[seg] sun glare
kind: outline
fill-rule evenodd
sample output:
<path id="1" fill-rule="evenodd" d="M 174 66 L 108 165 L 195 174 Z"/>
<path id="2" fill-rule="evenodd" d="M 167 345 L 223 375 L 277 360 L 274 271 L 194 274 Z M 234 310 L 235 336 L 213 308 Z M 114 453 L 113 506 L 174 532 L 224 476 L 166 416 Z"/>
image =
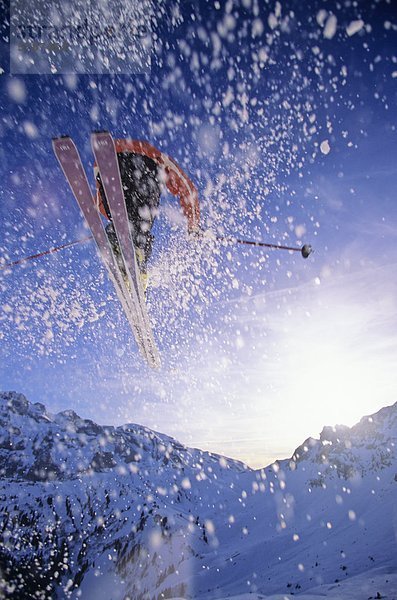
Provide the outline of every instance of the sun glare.
<path id="1" fill-rule="evenodd" d="M 352 426 L 364 415 L 375 411 L 390 400 L 384 384 L 391 379 L 388 367 L 374 349 L 374 342 L 368 332 L 369 313 L 351 306 L 334 306 L 332 312 L 328 311 L 326 315 L 322 311 L 310 317 L 303 328 L 302 322 L 296 327 L 300 334 L 297 338 L 303 342 L 298 346 L 295 342 L 288 348 L 286 361 L 288 375 L 286 379 L 286 395 L 291 408 L 296 405 L 300 407 L 306 432 L 315 434 L 325 425 L 342 424 Z"/>
<path id="2" fill-rule="evenodd" d="M 306 422 L 313 420 L 332 425 L 337 424 L 353 425 L 363 414 L 363 407 L 370 405 L 373 400 L 376 389 L 376 375 L 370 365 L 362 366 L 352 354 L 340 344 L 334 343 L 328 346 L 323 344 L 316 344 L 307 355 L 306 351 L 304 357 L 297 360 L 296 365 L 291 374 L 291 380 L 294 390 L 294 394 L 308 409 L 305 416 Z"/>

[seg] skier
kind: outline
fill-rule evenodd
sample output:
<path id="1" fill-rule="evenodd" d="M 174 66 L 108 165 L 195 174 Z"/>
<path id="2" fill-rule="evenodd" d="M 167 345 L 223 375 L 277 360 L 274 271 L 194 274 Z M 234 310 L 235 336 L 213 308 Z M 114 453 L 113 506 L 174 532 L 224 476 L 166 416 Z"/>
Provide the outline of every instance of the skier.
<path id="1" fill-rule="evenodd" d="M 141 276 L 143 287 L 146 292 L 148 280 L 147 275 L 147 262 L 151 254 L 154 237 L 151 232 L 154 220 L 158 214 L 158 210 L 161 193 L 165 185 L 172 194 L 179 197 L 182 210 L 187 219 L 188 233 L 192 235 L 198 235 L 200 231 L 200 217 L 198 195 L 196 188 L 192 182 L 173 159 L 160 151 L 147 142 L 128 139 L 114 140 L 131 232 Z M 95 163 L 94 168 L 97 189 L 96 202 L 100 212 L 111 221 L 106 228 L 109 240 L 117 253 L 120 252 L 105 193 L 97 165 Z"/>

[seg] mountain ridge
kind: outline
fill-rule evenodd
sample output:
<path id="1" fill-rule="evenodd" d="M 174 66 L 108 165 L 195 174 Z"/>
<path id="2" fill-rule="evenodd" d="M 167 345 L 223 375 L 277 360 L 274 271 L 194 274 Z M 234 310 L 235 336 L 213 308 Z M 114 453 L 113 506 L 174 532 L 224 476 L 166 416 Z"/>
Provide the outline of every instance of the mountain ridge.
<path id="1" fill-rule="evenodd" d="M 176 597 L 213 599 L 240 594 L 285 594 L 300 594 L 328 584 L 344 586 L 348 578 L 363 576 L 375 569 L 388 574 L 384 583 L 388 598 L 397 598 L 397 551 L 397 403 L 361 420 L 355 427 L 324 427 L 318 439 L 308 438 L 291 456 L 256 471 L 233 459 L 187 447 L 168 436 L 132 423 L 117 427 L 99 425 L 68 410 L 52 415 L 42 403 L 31 404 L 21 393 L 0 392 L 0 547 L 1 591 L 5 597 L 20 598 L 156 599 Z M 363 599 L 361 587 L 356 598 Z"/>

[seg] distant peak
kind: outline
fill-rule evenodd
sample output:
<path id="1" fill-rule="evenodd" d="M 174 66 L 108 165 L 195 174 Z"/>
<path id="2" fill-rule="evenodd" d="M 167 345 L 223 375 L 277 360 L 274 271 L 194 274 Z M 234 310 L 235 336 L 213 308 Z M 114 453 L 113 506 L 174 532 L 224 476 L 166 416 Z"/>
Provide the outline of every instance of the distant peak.
<path id="1" fill-rule="evenodd" d="M 324 426 L 322 431 L 320 434 L 320 442 L 329 442 L 336 443 L 340 441 L 344 440 L 349 437 L 350 431 L 351 431 L 349 427 L 344 425 L 337 425 L 333 426 Z"/>
<path id="2" fill-rule="evenodd" d="M 21 415 L 27 414 L 30 404 L 29 402 L 23 394 L 12 391 L 6 392 L 0 392 L 0 399 L 1 403 L 6 405 L 12 411 Z"/>

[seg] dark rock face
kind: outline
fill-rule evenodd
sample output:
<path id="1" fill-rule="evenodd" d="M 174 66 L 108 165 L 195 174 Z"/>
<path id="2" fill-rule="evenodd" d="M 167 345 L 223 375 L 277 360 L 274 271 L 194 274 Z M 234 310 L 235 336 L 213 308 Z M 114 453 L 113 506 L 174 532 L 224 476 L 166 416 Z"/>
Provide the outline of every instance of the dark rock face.
<path id="1" fill-rule="evenodd" d="M 28 411 L 30 405 L 26 397 L 22 394 L 18 394 L 15 392 L 5 392 L 3 395 L 3 399 L 6 401 L 8 409 L 20 415 L 26 415 Z"/>
<path id="2" fill-rule="evenodd" d="M 116 466 L 116 463 L 111 452 L 97 452 L 94 456 L 91 464 L 93 469 L 98 472 L 103 471 L 106 469 L 110 469 Z"/>

